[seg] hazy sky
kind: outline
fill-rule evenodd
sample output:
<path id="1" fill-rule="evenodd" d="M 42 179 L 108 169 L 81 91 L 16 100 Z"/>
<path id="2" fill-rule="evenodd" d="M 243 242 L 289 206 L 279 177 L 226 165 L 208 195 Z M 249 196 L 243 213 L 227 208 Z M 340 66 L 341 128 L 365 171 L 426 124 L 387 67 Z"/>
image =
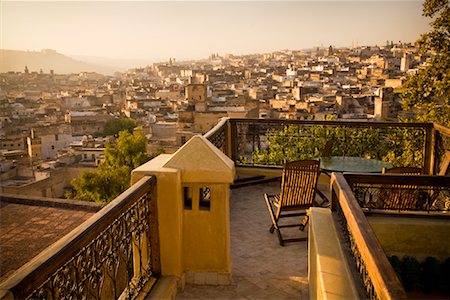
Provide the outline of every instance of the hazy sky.
<path id="1" fill-rule="evenodd" d="M 199 2 L 177 1 L 133 1 L 54 1 L 50 2 L 36 1 L 0 1 L 1 26 L 0 49 L 28 50 L 55 49 L 60 53 L 118 58 L 145 59 L 152 61 L 174 57 L 178 59 L 205 58 L 213 52 L 238 54 L 261 53 L 284 49 L 297 49 L 318 46 L 351 46 L 352 42 L 362 45 L 386 44 L 386 40 L 413 42 L 428 29 L 429 20 L 421 15 L 422 1 L 297 1 L 282 2 L 238 1 L 203 1 Z"/>

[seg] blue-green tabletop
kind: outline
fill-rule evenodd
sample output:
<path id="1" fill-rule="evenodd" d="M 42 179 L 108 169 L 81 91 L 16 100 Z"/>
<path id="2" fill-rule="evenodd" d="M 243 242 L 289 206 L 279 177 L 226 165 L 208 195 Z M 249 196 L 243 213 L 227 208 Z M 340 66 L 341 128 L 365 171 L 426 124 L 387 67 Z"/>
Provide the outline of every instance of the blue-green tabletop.
<path id="1" fill-rule="evenodd" d="M 392 168 L 393 166 L 389 163 L 374 159 L 369 159 L 361 157 L 334 156 L 328 157 L 320 157 L 320 166 L 322 170 L 332 172 L 351 172 L 374 173 L 380 173 L 382 170 L 382 168 Z"/>

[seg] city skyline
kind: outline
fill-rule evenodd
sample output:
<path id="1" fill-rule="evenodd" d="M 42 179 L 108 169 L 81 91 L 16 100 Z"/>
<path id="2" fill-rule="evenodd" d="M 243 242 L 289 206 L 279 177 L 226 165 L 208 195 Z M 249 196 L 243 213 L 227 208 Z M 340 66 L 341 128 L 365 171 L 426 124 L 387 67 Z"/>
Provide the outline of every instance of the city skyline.
<path id="1" fill-rule="evenodd" d="M 296 1 L 274 2 L 246 1 L 208 1 L 201 2 L 175 1 L 165 2 L 145 1 L 129 2 L 107 1 L 96 2 L 88 1 L 55 1 L 51 2 L 33 1 L 1 1 L 1 49 L 37 51 L 44 49 L 53 49 L 68 55 L 79 55 L 123 59 L 136 59 L 154 62 L 174 57 L 178 60 L 201 59 L 213 53 L 232 53 L 237 55 L 270 52 L 285 49 L 293 50 L 320 46 L 349 47 L 353 45 L 383 45 L 388 41 L 413 42 L 429 29 L 429 20 L 421 16 L 422 1 L 328 1 Z"/>

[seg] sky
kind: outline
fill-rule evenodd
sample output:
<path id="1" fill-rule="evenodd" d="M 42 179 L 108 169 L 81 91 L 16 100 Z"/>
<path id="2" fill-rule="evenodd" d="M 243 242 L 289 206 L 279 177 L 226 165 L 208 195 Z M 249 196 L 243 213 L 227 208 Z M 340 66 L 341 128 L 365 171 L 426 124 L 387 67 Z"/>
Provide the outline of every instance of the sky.
<path id="1" fill-rule="evenodd" d="M 206 58 L 212 53 L 227 54 L 240 54 L 263 53 L 286 49 L 292 50 L 331 45 L 338 47 L 357 45 L 385 45 L 387 40 L 392 41 L 414 42 L 423 33 L 429 30 L 429 20 L 421 15 L 423 1 L 404 0 L 400 1 L 370 1 L 366 0 L 352 1 L 233 1 L 86 1 L 10 1 L 0 0 L 0 49 L 39 51 L 43 49 L 53 49 L 65 54 L 127 59 L 166 60 L 171 57 L 181 60 Z"/>

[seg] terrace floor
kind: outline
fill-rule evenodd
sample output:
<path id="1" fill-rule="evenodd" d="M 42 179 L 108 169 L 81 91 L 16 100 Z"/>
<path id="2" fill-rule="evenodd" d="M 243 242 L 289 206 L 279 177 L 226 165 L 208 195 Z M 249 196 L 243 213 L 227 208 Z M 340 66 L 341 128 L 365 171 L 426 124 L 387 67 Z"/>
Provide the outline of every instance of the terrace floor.
<path id="1" fill-rule="evenodd" d="M 262 193 L 274 194 L 279 192 L 279 182 L 232 189 L 230 204 L 231 212 L 231 245 L 232 267 L 232 284 L 228 286 L 186 285 L 185 289 L 177 294 L 177 299 L 309 299 L 308 287 L 307 242 L 287 243 L 283 248 L 279 245 L 276 233 L 270 235 L 269 230 L 271 222 Z M 284 238 L 307 236 L 307 228 L 303 233 L 296 228 L 287 228 L 282 231 Z M 326 187 L 319 187 L 326 194 Z"/>

